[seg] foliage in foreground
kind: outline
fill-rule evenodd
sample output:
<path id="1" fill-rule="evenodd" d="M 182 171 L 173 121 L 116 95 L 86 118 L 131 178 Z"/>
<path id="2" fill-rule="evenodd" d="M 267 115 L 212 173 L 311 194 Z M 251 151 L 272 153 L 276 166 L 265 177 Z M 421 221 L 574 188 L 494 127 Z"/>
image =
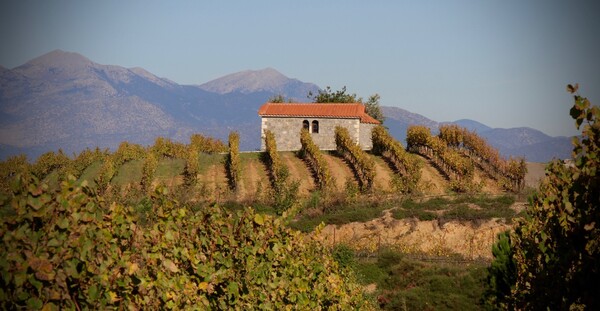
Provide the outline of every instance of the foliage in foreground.
<path id="1" fill-rule="evenodd" d="M 282 219 L 258 214 L 249 208 L 231 215 L 217 206 L 195 212 L 170 198 L 166 189 L 160 187 L 146 204 L 145 213 L 136 212 L 134 207 L 106 201 L 85 184 L 81 187 L 72 179 L 62 182 L 59 192 L 49 192 L 46 186 L 33 178 L 17 178 L 11 197 L 2 198 L 3 217 L 0 226 L 2 241 L 0 245 L 0 306 L 4 309 L 95 309 L 118 308 L 161 309 L 206 308 L 217 309 L 284 308 L 318 309 L 323 308 L 344 309 L 367 308 L 361 290 L 353 281 L 351 276 L 339 270 L 337 264 L 326 249 L 315 241 L 285 227 Z"/>
<path id="2" fill-rule="evenodd" d="M 513 293 L 517 309 L 583 309 L 596 310 L 600 309 L 600 214 L 600 176 L 597 171 L 600 164 L 600 108 L 591 105 L 589 100 L 577 94 L 577 86 L 568 85 L 568 91 L 574 94 L 574 104 L 570 112 L 579 130 L 583 124 L 581 137 L 575 137 L 573 155 L 574 165 L 570 166 L 558 161 L 551 162 L 546 169 L 546 178 L 542 182 L 538 192 L 532 198 L 531 207 L 527 210 L 528 216 L 516 229 L 513 237 L 517 274 L 516 287 Z"/>

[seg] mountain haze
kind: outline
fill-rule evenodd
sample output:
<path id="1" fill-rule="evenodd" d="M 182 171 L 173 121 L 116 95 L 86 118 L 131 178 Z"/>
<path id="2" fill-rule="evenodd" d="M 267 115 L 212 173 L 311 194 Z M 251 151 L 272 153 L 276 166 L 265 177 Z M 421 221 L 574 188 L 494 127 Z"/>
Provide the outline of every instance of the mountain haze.
<path id="1" fill-rule="evenodd" d="M 240 146 L 242 150 L 254 150 L 260 147 L 260 119 L 257 114 L 258 108 L 272 96 L 279 95 L 305 102 L 309 92 L 318 92 L 318 85 L 289 78 L 272 68 L 231 74 L 200 85 L 181 85 L 167 79 L 159 77 L 143 69 L 98 64 L 79 54 L 55 50 L 10 70 L 0 66 L 0 158 L 24 152 L 32 161 L 43 152 L 62 149 L 68 154 L 77 153 L 87 147 L 116 148 L 122 140 L 149 146 L 158 135 L 187 143 L 191 133 L 199 133 L 225 140 L 231 130 L 240 132 Z M 457 124 L 475 130 L 505 155 L 525 155 L 529 160 L 546 161 L 554 156 L 561 157 L 570 153 L 570 139 L 562 137 L 551 137 L 530 128 L 508 129 L 492 129 L 473 120 L 458 120 Z M 404 141 L 407 127 L 413 124 L 427 125 L 435 130 L 440 123 L 397 107 L 382 107 L 386 120 L 385 124 L 397 139 Z"/>

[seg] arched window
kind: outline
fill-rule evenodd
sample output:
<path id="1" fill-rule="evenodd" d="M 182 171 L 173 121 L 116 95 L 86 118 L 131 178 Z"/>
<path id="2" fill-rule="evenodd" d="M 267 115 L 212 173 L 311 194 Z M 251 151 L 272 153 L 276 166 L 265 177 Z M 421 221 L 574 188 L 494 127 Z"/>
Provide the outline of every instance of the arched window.
<path id="1" fill-rule="evenodd" d="M 312 122 L 312 133 L 319 133 L 319 125 L 318 121 L 314 120 Z"/>
<path id="2" fill-rule="evenodd" d="M 309 131 L 310 131 L 309 126 L 309 122 L 308 120 L 304 120 L 302 124 L 303 124 L 303 129 L 305 129 Z"/>

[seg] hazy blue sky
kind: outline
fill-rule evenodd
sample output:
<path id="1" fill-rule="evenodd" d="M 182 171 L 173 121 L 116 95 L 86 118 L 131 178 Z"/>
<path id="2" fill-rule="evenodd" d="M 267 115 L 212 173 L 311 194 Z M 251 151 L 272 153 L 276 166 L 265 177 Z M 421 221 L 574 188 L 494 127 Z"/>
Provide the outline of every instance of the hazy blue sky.
<path id="1" fill-rule="evenodd" d="M 273 67 L 289 77 L 338 89 L 345 85 L 352 92 L 364 97 L 379 92 L 383 105 L 400 107 L 439 121 L 450 121 L 465 118 L 474 119 L 493 127 L 531 126 L 552 135 L 571 135 L 577 133 L 568 114 L 572 98 L 564 91 L 567 83 L 579 82 L 581 93 L 598 105 L 600 100 L 600 1 L 215 1 L 1 1 L 0 6 L 0 65 L 13 68 L 54 49 L 80 53 L 98 63 L 143 68 L 181 84 L 200 84 L 230 73 Z"/>

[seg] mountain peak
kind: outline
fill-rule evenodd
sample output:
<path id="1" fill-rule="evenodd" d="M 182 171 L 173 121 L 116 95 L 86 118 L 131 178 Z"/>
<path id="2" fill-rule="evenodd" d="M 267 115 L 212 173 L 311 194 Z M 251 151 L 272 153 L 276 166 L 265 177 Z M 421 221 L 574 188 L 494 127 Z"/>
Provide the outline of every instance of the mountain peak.
<path id="1" fill-rule="evenodd" d="M 224 76 L 201 85 L 200 88 L 210 92 L 221 94 L 225 94 L 235 92 L 239 92 L 244 94 L 256 92 L 267 92 L 275 94 L 280 94 L 290 98 L 301 99 L 305 99 L 309 92 L 316 92 L 320 88 L 314 84 L 302 82 L 296 79 L 292 79 L 287 77 L 275 69 L 269 67 L 261 70 L 248 70 Z"/>
<path id="2" fill-rule="evenodd" d="M 259 91 L 277 91 L 277 89 L 292 79 L 290 79 L 273 68 L 267 68 L 260 70 L 247 70 L 227 75 L 201 85 L 201 88 L 208 91 L 223 94 L 238 91 L 242 93 L 247 93 Z"/>
<path id="3" fill-rule="evenodd" d="M 49 67 L 76 67 L 88 65 L 92 63 L 90 60 L 80 54 L 72 52 L 67 52 L 57 49 L 29 61 L 24 66 L 32 65 L 36 66 Z"/>

